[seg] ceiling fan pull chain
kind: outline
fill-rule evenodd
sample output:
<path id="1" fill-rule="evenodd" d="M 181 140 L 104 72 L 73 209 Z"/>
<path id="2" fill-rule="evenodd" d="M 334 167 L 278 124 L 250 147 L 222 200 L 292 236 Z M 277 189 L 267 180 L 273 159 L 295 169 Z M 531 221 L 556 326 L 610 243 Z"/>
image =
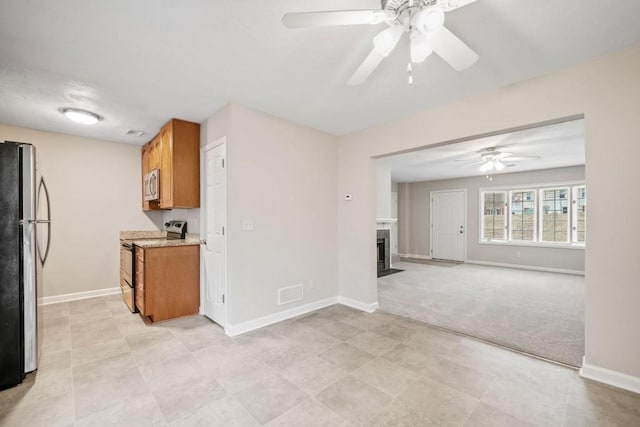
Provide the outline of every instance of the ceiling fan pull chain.
<path id="1" fill-rule="evenodd" d="M 412 67 L 411 61 L 410 63 L 409 61 L 407 66 L 408 80 L 408 84 L 411 85 L 413 84 Z"/>

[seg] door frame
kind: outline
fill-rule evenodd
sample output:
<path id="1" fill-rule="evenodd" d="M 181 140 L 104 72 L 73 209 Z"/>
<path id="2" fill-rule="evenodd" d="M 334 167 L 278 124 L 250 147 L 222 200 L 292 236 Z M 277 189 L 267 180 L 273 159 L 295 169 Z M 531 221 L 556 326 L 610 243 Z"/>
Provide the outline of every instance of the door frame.
<path id="1" fill-rule="evenodd" d="M 460 189 L 438 190 L 430 191 L 429 198 L 429 221 L 428 228 L 430 232 L 429 235 L 429 259 L 433 259 L 433 195 L 438 193 L 463 192 L 463 208 L 464 212 L 463 219 L 464 232 L 463 247 L 463 262 L 467 262 L 467 238 L 468 228 L 467 195 L 467 188 L 458 188 Z"/>
<path id="2" fill-rule="evenodd" d="M 228 326 L 228 308 L 230 301 L 228 292 L 229 272 L 229 264 L 228 241 L 229 230 L 228 223 L 228 171 L 229 163 L 227 157 L 227 151 L 226 136 L 222 136 L 200 148 L 200 201 L 206 200 L 206 171 L 205 153 L 220 146 L 224 146 L 225 158 L 224 170 L 225 178 L 225 225 L 225 234 L 224 238 L 225 258 L 224 262 L 225 266 L 224 298 L 224 306 L 223 324 L 219 325 L 225 328 Z M 206 286 L 205 263 L 203 252 L 201 250 L 200 261 L 200 303 L 199 313 L 204 316 L 204 311 L 203 307 L 205 299 Z M 200 206 L 200 236 L 206 238 L 206 219 L 207 207 Z"/>

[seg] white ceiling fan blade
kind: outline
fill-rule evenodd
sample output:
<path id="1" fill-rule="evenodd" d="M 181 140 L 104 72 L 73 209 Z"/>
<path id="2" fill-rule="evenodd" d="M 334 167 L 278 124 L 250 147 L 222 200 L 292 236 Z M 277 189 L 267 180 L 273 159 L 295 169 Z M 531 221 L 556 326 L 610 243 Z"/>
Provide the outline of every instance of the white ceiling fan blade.
<path id="1" fill-rule="evenodd" d="M 448 12 L 467 5 L 475 2 L 478 0 L 441 0 L 439 3 L 440 7 L 442 7 L 445 12 Z"/>
<path id="2" fill-rule="evenodd" d="M 297 28 L 321 26 L 363 25 L 372 24 L 370 25 L 381 23 L 384 19 L 384 12 L 380 10 L 346 10 L 344 11 L 328 11 L 288 13 L 283 16 L 282 23 L 288 28 Z"/>
<path id="3" fill-rule="evenodd" d="M 507 157 L 502 160 L 504 160 L 509 162 L 514 161 L 536 160 L 537 160 L 541 158 L 540 156 L 518 156 L 516 157 Z"/>
<path id="4" fill-rule="evenodd" d="M 500 152 L 500 153 L 494 156 L 493 159 L 496 160 L 504 159 L 512 155 L 512 153 L 506 152 Z"/>
<path id="5" fill-rule="evenodd" d="M 450 32 L 447 28 L 443 27 L 433 38 L 433 50 L 453 68 L 457 71 L 461 71 L 467 69 L 477 61 L 479 56 L 461 40 L 457 36 Z"/>
<path id="6" fill-rule="evenodd" d="M 348 82 L 348 85 L 353 86 L 359 85 L 365 82 L 367 79 L 382 61 L 386 57 L 381 54 L 374 48 L 365 59 L 351 77 Z"/>
<path id="7" fill-rule="evenodd" d="M 486 160 L 482 160 L 473 162 L 463 165 L 462 164 L 462 168 L 472 167 L 473 166 L 480 165 L 488 162 L 484 161 Z"/>

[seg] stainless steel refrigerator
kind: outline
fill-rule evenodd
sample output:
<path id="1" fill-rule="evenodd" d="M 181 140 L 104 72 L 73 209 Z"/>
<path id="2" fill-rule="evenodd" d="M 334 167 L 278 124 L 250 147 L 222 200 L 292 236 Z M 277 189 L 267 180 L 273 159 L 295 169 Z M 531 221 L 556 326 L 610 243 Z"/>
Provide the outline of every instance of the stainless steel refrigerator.
<path id="1" fill-rule="evenodd" d="M 0 143 L 0 390 L 21 383 L 26 373 L 36 370 L 38 366 L 39 342 L 42 338 L 40 325 L 42 317 L 38 313 L 40 305 L 38 301 L 42 296 L 42 269 L 49 253 L 51 229 L 49 197 L 45 182 L 37 172 L 35 147 L 30 144 L 8 142 Z"/>

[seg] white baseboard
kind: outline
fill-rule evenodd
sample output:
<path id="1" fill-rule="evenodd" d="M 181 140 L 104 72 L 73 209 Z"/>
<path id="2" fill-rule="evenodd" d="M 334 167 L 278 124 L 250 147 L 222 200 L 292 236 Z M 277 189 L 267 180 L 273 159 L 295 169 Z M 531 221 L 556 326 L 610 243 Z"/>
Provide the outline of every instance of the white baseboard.
<path id="1" fill-rule="evenodd" d="M 433 258 L 430 256 L 421 255 L 413 254 L 399 254 L 401 258 L 414 258 L 419 259 L 430 260 Z"/>
<path id="2" fill-rule="evenodd" d="M 615 371 L 587 364 L 584 357 L 582 367 L 579 372 L 581 377 L 637 393 L 640 393 L 640 378 Z"/>
<path id="3" fill-rule="evenodd" d="M 73 293 L 53 296 L 45 297 L 41 298 L 39 301 L 41 305 L 46 305 L 64 302 L 79 300 L 103 296 L 122 293 L 120 287 L 114 287 L 112 288 L 108 288 L 96 290 Z"/>
<path id="4" fill-rule="evenodd" d="M 338 301 L 338 297 L 331 297 L 329 298 L 314 302 L 287 310 L 279 312 L 248 321 L 235 325 L 228 325 L 225 329 L 225 333 L 229 336 L 233 337 L 242 334 L 279 322 L 323 308 L 336 304 Z"/>
<path id="5" fill-rule="evenodd" d="M 373 313 L 378 307 L 380 303 L 376 302 L 371 304 L 364 303 L 347 297 L 339 296 L 338 299 L 338 303 L 369 313 Z"/>
<path id="6" fill-rule="evenodd" d="M 486 261 L 470 260 L 466 260 L 465 263 L 470 264 L 482 265 L 499 267 L 520 269 L 538 271 L 560 273 L 576 275 L 585 275 L 584 271 L 564 269 L 553 268 L 534 266 L 515 264 L 492 262 Z"/>
<path id="7" fill-rule="evenodd" d="M 230 325 L 224 328 L 226 335 L 233 337 L 276 323 L 320 309 L 339 303 L 356 309 L 370 313 L 374 312 L 378 307 L 378 302 L 370 304 L 365 303 L 345 297 L 340 296 L 338 297 L 331 297 L 287 310 L 265 316 L 235 325 Z"/>

